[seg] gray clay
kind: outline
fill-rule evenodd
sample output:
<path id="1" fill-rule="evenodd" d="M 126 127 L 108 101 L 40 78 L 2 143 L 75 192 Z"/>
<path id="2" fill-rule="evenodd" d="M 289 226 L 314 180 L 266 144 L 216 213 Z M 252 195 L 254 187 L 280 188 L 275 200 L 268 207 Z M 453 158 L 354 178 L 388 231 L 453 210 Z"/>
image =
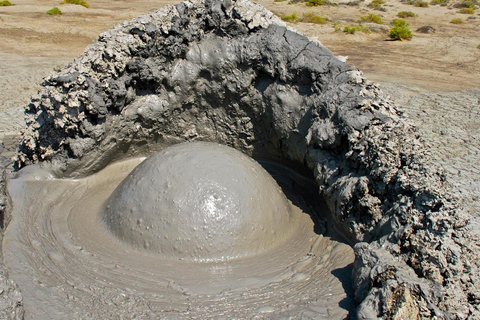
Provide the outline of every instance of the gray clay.
<path id="1" fill-rule="evenodd" d="M 28 166 L 9 182 L 8 189 L 13 206 L 11 213 L 14 217 L 5 234 L 4 260 L 23 295 L 22 303 L 28 319 L 55 319 L 88 318 L 103 319 L 134 318 L 191 319 L 220 318 L 227 312 L 232 318 L 278 317 L 329 318 L 344 319 L 353 308 L 352 292 L 345 289 L 354 257 L 353 248 L 342 241 L 333 228 L 326 232 L 326 220 L 312 219 L 313 214 L 325 214 L 324 210 L 304 197 L 312 181 L 299 179 L 286 168 L 276 164 L 268 164 L 277 168 L 274 175 L 283 177 L 278 185 L 256 162 L 232 148 L 206 142 L 189 142 L 169 147 L 147 158 L 133 158 L 112 164 L 99 172 L 82 179 L 56 179 L 38 165 Z M 227 175 L 244 181 L 228 181 L 225 169 L 241 171 Z M 286 198 L 279 190 L 279 184 L 289 194 L 299 194 L 303 196 Z M 233 203 L 239 210 L 217 210 Z M 254 188 L 265 187 L 253 194 L 250 185 Z M 205 193 L 201 184 L 214 192 Z M 314 231 L 324 226 L 323 235 Z M 166 176 L 152 182 L 150 177 Z M 212 172 L 211 168 L 216 162 L 219 168 Z M 183 173 L 191 179 L 178 179 Z M 214 194 L 228 196 L 215 199 Z M 182 165 L 196 163 L 187 169 Z M 260 197 L 266 193 L 273 198 Z M 182 187 L 173 194 L 168 193 Z"/>
<path id="2" fill-rule="evenodd" d="M 144 249 L 171 258 L 204 261 L 223 261 L 260 254 L 265 251 L 281 244 L 291 238 L 293 232 L 301 230 L 296 226 L 300 218 L 294 214 L 286 197 L 273 178 L 258 163 L 235 149 L 212 143 L 193 142 L 176 145 L 154 154 L 138 166 L 117 188 L 109 198 L 102 216 L 103 223 L 116 237 L 138 249 Z"/>

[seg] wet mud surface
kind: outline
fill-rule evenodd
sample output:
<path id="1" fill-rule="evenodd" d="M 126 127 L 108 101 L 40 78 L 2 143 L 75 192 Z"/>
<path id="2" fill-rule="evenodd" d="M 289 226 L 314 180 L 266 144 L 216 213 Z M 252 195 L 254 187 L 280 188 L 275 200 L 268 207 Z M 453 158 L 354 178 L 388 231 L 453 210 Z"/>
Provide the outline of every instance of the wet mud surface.
<path id="1" fill-rule="evenodd" d="M 284 214 L 297 216 L 297 222 L 286 225 L 275 234 L 270 233 L 274 226 L 268 228 L 268 238 L 248 239 L 236 238 L 233 244 L 212 238 L 207 239 L 212 247 L 222 252 L 228 259 L 205 263 L 211 251 L 205 250 L 198 253 L 195 260 L 187 259 L 183 249 L 198 246 L 199 241 L 184 242 L 183 247 L 159 252 L 137 248 L 113 235 L 102 222 L 106 201 L 114 190 L 144 158 L 116 163 L 95 174 L 83 179 L 55 179 L 47 172 L 34 166 L 21 171 L 17 178 L 10 180 L 8 190 L 13 202 L 13 219 L 5 235 L 4 246 L 4 260 L 23 295 L 23 305 L 28 310 L 36 310 L 26 318 L 44 319 L 74 317 L 129 317 L 135 316 L 202 319 L 229 315 L 241 318 L 301 316 L 306 319 L 343 319 L 353 307 L 352 288 L 349 283 L 354 255 L 350 245 L 337 241 L 342 238 L 327 222 L 327 216 L 318 205 L 302 196 L 302 180 L 297 180 L 295 189 L 291 187 L 298 175 L 279 165 L 267 163 L 293 201 L 309 211 L 305 213 L 291 202 L 292 212 L 276 212 L 277 216 Z M 210 217 L 207 229 L 203 223 L 179 217 L 183 225 L 169 224 L 170 230 L 155 233 L 159 235 L 169 234 L 180 228 L 176 236 L 182 237 L 182 230 L 198 227 L 206 234 L 217 231 L 215 227 L 229 228 Z M 272 248 L 263 248 L 259 253 L 249 248 L 266 242 L 269 238 L 277 244 Z M 246 220 L 239 214 L 232 214 L 227 218 L 236 222 Z M 249 255 L 232 259 L 230 255 L 238 255 L 238 245 Z M 159 210 L 157 221 L 163 221 L 162 216 L 176 213 Z M 181 240 L 176 242 L 160 241 L 166 246 L 183 245 Z M 250 212 L 261 217 L 269 212 Z M 230 245 L 224 248 L 219 246 L 226 243 Z"/>
<path id="2" fill-rule="evenodd" d="M 208 262 L 229 260 L 256 255 L 283 244 L 297 232 L 300 218 L 296 211 L 291 209 L 286 197 L 270 175 L 257 163 L 237 150 L 213 143 L 193 142 L 169 147 L 149 157 L 128 176 L 109 198 L 102 215 L 102 223 L 117 239 L 139 250 L 144 250 L 169 258 Z"/>

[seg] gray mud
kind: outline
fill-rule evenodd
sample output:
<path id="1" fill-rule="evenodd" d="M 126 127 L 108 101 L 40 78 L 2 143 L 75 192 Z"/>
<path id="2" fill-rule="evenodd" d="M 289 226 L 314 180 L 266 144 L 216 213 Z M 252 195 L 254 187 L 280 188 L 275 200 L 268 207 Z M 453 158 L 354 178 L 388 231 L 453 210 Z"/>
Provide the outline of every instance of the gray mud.
<path id="1" fill-rule="evenodd" d="M 110 222 L 104 218 L 111 215 L 112 206 L 106 213 L 107 199 L 116 199 L 115 190 L 137 191 L 142 189 L 138 182 L 142 177 L 146 180 L 152 175 L 141 175 L 149 168 L 156 172 L 157 167 L 151 164 L 159 157 L 146 160 L 135 158 L 110 165 L 101 171 L 82 179 L 56 179 L 47 171 L 36 166 L 28 166 L 9 182 L 8 190 L 13 203 L 13 220 L 5 233 L 4 246 L 4 258 L 12 277 L 21 289 L 27 319 L 51 319 L 92 318 L 113 319 L 122 318 L 215 319 L 226 316 L 244 319 L 272 317 L 300 317 L 304 319 L 344 319 L 353 306 L 351 286 L 346 292 L 354 255 L 351 246 L 333 239 L 326 231 L 326 221 L 310 217 L 325 215 L 320 211 L 310 209 L 305 212 L 293 202 L 301 204 L 302 198 L 291 198 L 285 213 L 277 205 L 276 217 L 287 216 L 289 225 L 282 224 L 275 230 L 274 222 L 269 221 L 270 212 L 232 212 L 221 221 L 217 216 L 204 216 L 201 208 L 184 215 L 177 214 L 178 220 L 168 219 L 178 213 L 164 206 L 172 204 L 163 198 L 163 192 L 149 193 L 152 197 L 137 205 L 146 211 L 135 212 L 135 228 L 131 228 L 126 215 L 122 221 L 129 231 L 114 235 L 109 229 Z M 189 144 L 180 146 L 203 156 L 219 156 L 212 151 L 204 153 Z M 152 245 L 148 248 L 135 246 L 136 238 L 148 240 Z M 283 181 L 296 181 L 295 176 L 282 168 Z M 292 189 L 288 183 L 280 183 L 289 194 L 300 193 L 301 188 Z M 169 181 L 172 189 L 188 181 L 175 181 L 164 179 L 151 184 Z M 149 203 L 163 206 L 157 211 L 149 213 Z M 314 224 L 320 224 L 324 234 L 316 234 Z M 202 224 L 197 222 L 194 215 L 203 215 Z M 340 238 L 333 228 L 329 228 L 334 237 Z M 268 198 L 261 198 L 260 203 L 268 204 Z M 172 165 L 167 160 L 158 165 Z M 315 208 L 314 204 L 308 202 L 306 207 Z M 248 169 L 254 162 L 248 158 Z M 202 190 L 198 188 L 199 197 L 203 198 Z M 194 250 L 199 243 L 205 247 Z M 225 258 L 219 259 L 217 254 L 223 254 Z M 163 235 L 176 238 L 171 241 Z M 152 238 L 162 234 L 160 239 Z"/>
<path id="2" fill-rule="evenodd" d="M 324 47 L 287 28 L 269 12 L 246 1 L 190 1 L 143 16 L 103 34 L 73 63 L 46 79 L 39 95 L 33 99 L 26 111 L 28 128 L 24 131 L 16 160 L 17 169 L 36 163 L 46 163 L 55 178 L 88 177 L 115 161 L 134 156 L 148 155 L 168 144 L 193 140 L 214 141 L 233 147 L 255 158 L 274 159 L 311 173 L 318 185 L 318 197 L 325 200 L 336 224 L 356 246 L 353 279 L 358 318 L 476 318 L 480 313 L 478 245 L 468 222 L 470 216 L 459 203 L 456 192 L 446 180 L 443 171 L 435 166 L 418 130 L 407 122 L 395 105 L 376 86 L 362 77 L 361 73 L 337 59 Z"/>
<path id="3" fill-rule="evenodd" d="M 116 238 L 138 250 L 145 250 L 169 258 L 207 262 L 224 261 L 257 255 L 272 248 L 291 241 L 292 235 L 301 231 L 298 227 L 301 215 L 294 211 L 277 183 L 258 163 L 235 149 L 213 143 L 191 142 L 172 146 L 152 155 L 138 166 L 116 189 L 108 199 L 102 218 L 102 223 Z"/>

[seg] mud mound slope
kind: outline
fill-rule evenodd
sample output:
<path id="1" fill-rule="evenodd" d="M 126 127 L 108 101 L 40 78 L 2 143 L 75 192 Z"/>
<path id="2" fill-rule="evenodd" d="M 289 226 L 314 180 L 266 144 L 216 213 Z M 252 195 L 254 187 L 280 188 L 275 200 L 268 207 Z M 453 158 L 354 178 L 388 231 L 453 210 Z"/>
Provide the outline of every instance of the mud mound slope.
<path id="1" fill-rule="evenodd" d="M 325 199 L 337 224 L 355 244 L 354 283 L 358 318 L 464 318 L 480 316 L 480 291 L 478 247 L 471 237 L 467 214 L 458 206 L 452 191 L 446 188 L 443 173 L 426 165 L 429 154 L 415 129 L 404 120 L 392 101 L 385 97 L 377 86 L 363 78 L 360 72 L 342 62 L 323 46 L 288 28 L 271 13 L 247 1 L 201 1 L 193 0 L 166 7 L 105 32 L 75 62 L 46 78 L 40 93 L 26 108 L 27 122 L 15 164 L 17 169 L 39 162 L 48 163 L 58 177 L 82 177 L 98 171 L 113 161 L 137 155 L 148 155 L 169 143 L 197 140 L 218 142 L 235 148 L 255 158 L 281 159 L 310 172 L 317 182 L 319 196 Z"/>

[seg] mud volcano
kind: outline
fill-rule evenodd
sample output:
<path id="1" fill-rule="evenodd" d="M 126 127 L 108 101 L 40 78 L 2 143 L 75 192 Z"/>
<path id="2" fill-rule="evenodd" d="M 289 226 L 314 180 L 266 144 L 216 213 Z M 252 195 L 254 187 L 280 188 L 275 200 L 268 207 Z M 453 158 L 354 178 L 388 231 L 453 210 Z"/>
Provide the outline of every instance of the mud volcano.
<path id="1" fill-rule="evenodd" d="M 182 144 L 169 148 L 152 156 L 141 164 L 125 179 L 108 200 L 107 207 L 102 216 L 104 224 L 115 236 L 137 248 L 142 248 L 172 258 L 202 261 L 222 261 L 259 254 L 281 244 L 294 234 L 299 217 L 295 215 L 282 191 L 269 174 L 258 164 L 239 151 L 216 144 L 195 142 Z"/>
<path id="2" fill-rule="evenodd" d="M 3 244 L 5 264 L 22 292 L 27 318 L 197 318 L 231 316 L 242 318 L 344 318 L 347 313 L 362 319 L 381 317 L 385 319 L 475 317 L 480 313 L 478 252 L 472 251 L 468 215 L 459 208 L 441 172 L 428 163 L 428 152 L 413 128 L 377 86 L 364 79 L 360 72 L 340 61 L 320 44 L 289 29 L 269 11 L 246 1 L 191 1 L 148 14 L 104 33 L 75 62 L 46 78 L 41 92 L 26 109 L 27 123 L 14 167 L 20 171 L 6 183 L 11 203 L 5 213 L 9 223 Z M 204 154 L 192 144 L 173 146 L 194 141 L 217 142 L 260 161 L 280 186 L 282 192 L 261 169 L 248 169 L 253 162 L 238 153 L 214 161 L 194 160 Z M 181 161 L 168 158 L 174 148 L 185 148 Z M 194 188 L 204 181 L 218 181 L 216 188 Z M 11 311 L 21 312 L 19 303 Z"/>

